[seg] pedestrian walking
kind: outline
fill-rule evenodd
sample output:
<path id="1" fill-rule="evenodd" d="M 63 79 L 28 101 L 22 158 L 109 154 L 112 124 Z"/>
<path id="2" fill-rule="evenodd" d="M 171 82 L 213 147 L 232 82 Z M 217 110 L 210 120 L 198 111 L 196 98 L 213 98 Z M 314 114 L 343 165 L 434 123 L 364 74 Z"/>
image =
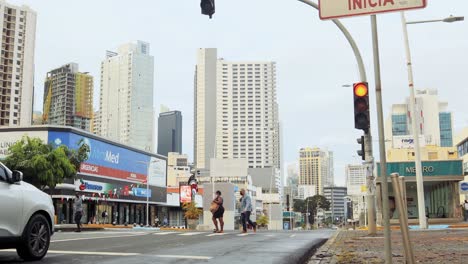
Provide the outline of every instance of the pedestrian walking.
<path id="1" fill-rule="evenodd" d="M 212 202 L 210 208 L 211 213 L 212 211 L 213 217 L 212 215 L 212 220 L 215 226 L 214 232 L 217 233 L 223 233 L 224 223 L 223 219 L 223 215 L 225 210 L 223 206 L 223 199 L 221 196 L 221 192 L 217 189 L 215 198 Z M 219 221 L 219 227 L 221 228 L 218 228 L 218 219 Z"/>
<path id="2" fill-rule="evenodd" d="M 106 210 L 104 210 L 101 215 L 102 217 L 103 224 L 107 224 L 107 222 L 108 214 Z"/>
<path id="3" fill-rule="evenodd" d="M 83 207 L 82 203 L 83 203 L 82 199 L 78 193 L 75 194 L 75 195 L 74 208 L 74 220 L 77 226 L 77 230 L 76 228 L 75 232 L 81 232 L 81 220 L 83 213 Z"/>
<path id="4" fill-rule="evenodd" d="M 252 210 L 252 206 L 251 197 L 247 194 L 245 189 L 241 189 L 240 194 L 242 195 L 241 202 L 241 217 L 243 228 L 242 234 L 247 232 L 247 223 L 249 223 L 253 228 L 254 232 L 256 232 L 256 223 L 253 223 L 250 219 L 251 212 Z"/>
<path id="5" fill-rule="evenodd" d="M 464 219 L 467 223 L 468 221 L 468 200 L 465 200 L 463 205 Z"/>

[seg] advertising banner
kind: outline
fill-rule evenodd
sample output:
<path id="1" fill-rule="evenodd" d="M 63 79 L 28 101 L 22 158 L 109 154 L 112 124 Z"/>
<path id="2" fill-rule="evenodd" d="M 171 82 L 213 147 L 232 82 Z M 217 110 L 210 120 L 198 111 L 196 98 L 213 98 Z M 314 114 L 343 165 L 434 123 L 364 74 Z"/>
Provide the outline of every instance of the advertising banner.
<path id="1" fill-rule="evenodd" d="M 180 188 L 180 202 L 183 203 L 191 202 L 192 199 L 191 194 L 191 187 L 188 185 L 181 185 Z"/>
<path id="2" fill-rule="evenodd" d="M 166 162 L 165 160 L 115 145 L 109 143 L 68 132 L 49 131 L 48 141 L 55 146 L 65 145 L 73 149 L 77 149 L 81 140 L 90 147 L 89 159 L 82 163 L 80 168 L 80 172 L 92 175 L 101 176 L 142 183 L 146 181 L 149 166 L 150 175 L 149 180 L 149 185 L 166 187 Z"/>

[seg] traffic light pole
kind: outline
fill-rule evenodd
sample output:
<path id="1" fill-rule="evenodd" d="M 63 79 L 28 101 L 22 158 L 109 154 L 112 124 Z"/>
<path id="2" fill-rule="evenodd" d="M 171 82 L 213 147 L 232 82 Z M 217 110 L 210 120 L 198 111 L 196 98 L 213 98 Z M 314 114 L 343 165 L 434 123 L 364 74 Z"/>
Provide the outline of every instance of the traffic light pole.
<path id="1" fill-rule="evenodd" d="M 375 200 L 375 186 L 373 172 L 373 166 L 374 162 L 372 148 L 372 138 L 370 130 L 365 135 L 365 153 L 367 168 L 371 167 L 372 171 L 370 173 L 366 172 L 367 180 L 367 199 L 368 197 L 367 206 L 368 221 L 369 223 L 368 230 L 370 235 L 375 235 L 376 233 Z M 350 45 L 354 53 L 358 66 L 360 77 L 360 82 L 367 82 L 366 73 L 361 54 L 354 39 L 344 25 L 337 19 L 332 19 L 332 22 L 338 27 L 345 37 Z M 309 0 L 298 0 L 318 10 L 319 10 L 318 4 Z M 383 127 L 383 123 L 379 122 L 379 126 L 382 125 Z M 388 208 L 388 201 L 387 206 Z M 381 104 L 380 107 L 381 110 Z"/>
<path id="2" fill-rule="evenodd" d="M 375 192 L 375 184 L 373 172 L 374 162 L 372 144 L 372 138 L 370 130 L 364 135 L 365 156 L 367 191 L 366 199 L 368 226 L 368 235 L 376 235 L 377 233 L 376 227 Z"/>

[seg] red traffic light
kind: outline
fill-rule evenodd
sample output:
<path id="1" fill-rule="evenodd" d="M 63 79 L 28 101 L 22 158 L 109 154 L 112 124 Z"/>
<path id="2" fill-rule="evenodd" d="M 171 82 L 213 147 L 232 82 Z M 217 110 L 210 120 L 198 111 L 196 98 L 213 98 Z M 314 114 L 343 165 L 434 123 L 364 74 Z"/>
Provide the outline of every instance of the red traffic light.
<path id="1" fill-rule="evenodd" d="M 368 95 L 368 90 L 367 83 L 362 83 L 362 82 L 360 83 L 356 83 L 353 85 L 354 89 L 354 94 L 359 97 L 363 97 Z"/>

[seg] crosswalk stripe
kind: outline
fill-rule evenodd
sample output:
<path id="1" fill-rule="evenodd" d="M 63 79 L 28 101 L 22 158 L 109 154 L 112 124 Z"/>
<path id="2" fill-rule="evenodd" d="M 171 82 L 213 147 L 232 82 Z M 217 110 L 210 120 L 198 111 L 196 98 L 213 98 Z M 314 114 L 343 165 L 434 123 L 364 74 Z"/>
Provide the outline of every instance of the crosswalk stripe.
<path id="1" fill-rule="evenodd" d="M 178 234 L 181 232 L 156 232 L 158 233 L 153 233 L 153 235 L 163 235 L 174 234 Z"/>
<path id="2" fill-rule="evenodd" d="M 220 236 L 228 234 L 226 233 L 212 233 L 214 234 L 205 235 L 208 237 L 215 236 Z"/>
<path id="3" fill-rule="evenodd" d="M 241 234 L 236 235 L 238 236 L 246 236 L 250 234 L 247 233 L 243 233 Z"/>
<path id="4" fill-rule="evenodd" d="M 204 234 L 204 232 L 190 232 L 186 233 L 178 234 L 181 236 L 189 236 L 201 234 Z"/>

